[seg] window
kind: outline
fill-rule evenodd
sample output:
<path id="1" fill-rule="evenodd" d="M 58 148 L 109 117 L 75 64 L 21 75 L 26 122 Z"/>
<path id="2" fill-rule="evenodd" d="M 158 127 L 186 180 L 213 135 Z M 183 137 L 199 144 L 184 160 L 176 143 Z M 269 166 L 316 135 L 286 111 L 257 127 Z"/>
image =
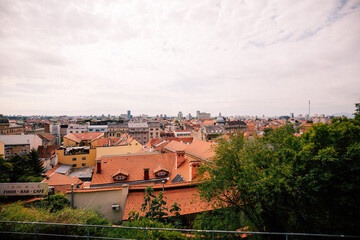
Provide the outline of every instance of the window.
<path id="1" fill-rule="evenodd" d="M 10 154 L 10 150 L 6 150 L 5 153 L 6 156 L 9 156 Z"/>
<path id="2" fill-rule="evenodd" d="M 86 166 L 86 163 L 82 163 L 82 166 Z M 76 165 L 76 164 L 75 163 L 75 165 Z"/>
<path id="3" fill-rule="evenodd" d="M 86 160 L 86 157 L 82 157 L 82 160 Z"/>
<path id="4" fill-rule="evenodd" d="M 72 161 L 76 161 L 76 158 L 72 158 Z"/>
<path id="5" fill-rule="evenodd" d="M 73 164 L 72 167 L 77 167 L 77 164 Z"/>
<path id="6" fill-rule="evenodd" d="M 116 175 L 115 180 L 120 181 L 124 180 L 127 178 L 125 176 L 121 175 L 118 176 L 117 177 Z"/>
<path id="7" fill-rule="evenodd" d="M 158 176 L 165 176 L 167 174 L 165 172 L 161 171 L 162 172 L 158 172 Z"/>

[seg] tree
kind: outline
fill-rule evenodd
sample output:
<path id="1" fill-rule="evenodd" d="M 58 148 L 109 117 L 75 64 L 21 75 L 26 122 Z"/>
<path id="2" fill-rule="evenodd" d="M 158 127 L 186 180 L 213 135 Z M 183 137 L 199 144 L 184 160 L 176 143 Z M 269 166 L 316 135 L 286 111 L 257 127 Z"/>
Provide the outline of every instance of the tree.
<path id="1" fill-rule="evenodd" d="M 45 171 L 45 166 L 44 168 L 43 163 L 39 158 L 38 152 L 34 149 L 32 149 L 28 155 L 27 156 L 27 157 L 29 161 L 29 166 L 31 173 L 32 171 L 32 176 L 37 177 L 42 177 L 42 175 Z"/>
<path id="2" fill-rule="evenodd" d="M 7 159 L 0 157 L 0 168 L 1 176 L 0 178 L 1 182 L 37 182 L 42 181 L 42 175 L 45 170 L 41 161 L 38 157 L 38 153 L 33 148 L 27 156 L 14 155 L 14 156 Z"/>
<path id="3" fill-rule="evenodd" d="M 355 114 L 354 112 L 355 119 L 358 119 L 359 121 L 360 117 L 360 103 L 356 103 L 355 105 L 356 109 Z"/>
<path id="4" fill-rule="evenodd" d="M 4 159 L 3 155 L 0 155 L 0 181 L 1 183 L 5 182 L 9 182 L 10 180 L 10 173 L 12 170 L 12 164 L 8 161 Z"/>
<path id="5" fill-rule="evenodd" d="M 176 226 L 180 226 L 182 223 L 177 220 L 180 215 L 180 210 L 181 210 L 180 206 L 176 201 L 171 207 L 170 212 L 174 214 L 176 218 L 172 217 L 168 217 L 168 208 L 165 207 L 167 203 L 165 202 L 166 198 L 161 190 L 157 197 L 154 193 L 154 189 L 149 186 L 145 188 L 144 197 L 144 202 L 141 207 L 141 211 L 145 214 L 143 218 L 138 212 L 134 211 L 130 211 L 128 220 L 135 220 L 145 218 L 152 220 L 156 220 L 162 222 L 166 224 L 170 222 L 175 224 Z"/>
<path id="6" fill-rule="evenodd" d="M 360 127 L 358 121 L 345 119 L 335 119 L 331 125 L 319 124 L 315 125 L 305 134 L 301 137 L 295 137 L 293 126 L 289 125 L 270 131 L 264 138 L 244 139 L 242 135 L 233 136 L 227 141 L 220 139 L 217 148 L 215 149 L 216 155 L 212 161 L 205 164 L 199 169 L 201 173 L 207 172 L 205 182 L 199 186 L 200 195 L 220 209 L 230 209 L 245 214 L 247 223 L 253 230 L 268 231 L 309 232 L 320 232 L 350 234 L 359 233 L 356 226 L 360 224 L 360 210 L 358 204 L 360 200 Z"/>

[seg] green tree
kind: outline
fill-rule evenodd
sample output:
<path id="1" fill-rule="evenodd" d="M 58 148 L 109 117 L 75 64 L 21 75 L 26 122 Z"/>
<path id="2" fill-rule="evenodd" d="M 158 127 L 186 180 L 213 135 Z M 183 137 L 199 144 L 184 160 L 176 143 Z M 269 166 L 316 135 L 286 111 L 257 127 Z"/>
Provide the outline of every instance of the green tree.
<path id="1" fill-rule="evenodd" d="M 1 176 L 1 182 L 37 182 L 42 181 L 42 175 L 45 170 L 36 150 L 32 149 L 29 154 L 25 156 L 15 155 L 7 159 L 0 158 L 0 171 L 2 172 Z"/>
<path id="2" fill-rule="evenodd" d="M 355 106 L 356 110 L 354 114 L 356 120 L 357 118 L 359 121 L 360 117 L 360 103 L 356 103 Z"/>
<path id="3" fill-rule="evenodd" d="M 144 213 L 144 217 L 151 220 L 155 220 L 166 223 L 171 222 L 178 226 L 182 223 L 178 221 L 180 216 L 180 211 L 181 209 L 179 204 L 175 202 L 171 207 L 170 212 L 176 216 L 167 218 L 169 214 L 168 213 L 168 209 L 166 206 L 166 198 L 161 190 L 158 195 L 158 196 L 154 194 L 154 191 L 152 187 L 148 186 L 145 190 L 144 195 L 144 202 L 141 207 L 141 211 Z M 137 220 L 142 218 L 139 213 L 135 211 L 130 211 L 128 220 Z"/>
<path id="4" fill-rule="evenodd" d="M 221 209 L 230 208 L 234 211 L 244 213 L 248 225 L 254 230 L 266 231 L 313 232 L 321 232 L 349 234 L 359 233 L 356 227 L 360 224 L 360 209 L 358 204 L 360 197 L 360 130 L 359 121 L 343 119 L 334 119 L 332 125 L 319 124 L 315 125 L 305 134 L 301 137 L 295 137 L 292 125 L 287 125 L 269 132 L 264 138 L 244 139 L 242 135 L 232 136 L 226 141 L 219 139 L 219 143 L 215 150 L 216 154 L 213 160 L 203 165 L 200 169 L 201 174 L 206 172 L 207 179 L 198 187 L 202 197 Z"/>
<path id="5" fill-rule="evenodd" d="M 0 182 L 2 183 L 11 181 L 10 180 L 10 174 L 12 170 L 12 164 L 8 161 L 4 159 L 3 155 L 0 155 Z"/>
<path id="6" fill-rule="evenodd" d="M 37 151 L 34 149 L 32 149 L 27 156 L 27 157 L 29 161 L 29 168 L 32 173 L 31 175 L 35 177 L 42 177 L 43 173 L 45 173 L 45 167 L 43 166 L 43 162 L 39 159 L 39 155 Z"/>

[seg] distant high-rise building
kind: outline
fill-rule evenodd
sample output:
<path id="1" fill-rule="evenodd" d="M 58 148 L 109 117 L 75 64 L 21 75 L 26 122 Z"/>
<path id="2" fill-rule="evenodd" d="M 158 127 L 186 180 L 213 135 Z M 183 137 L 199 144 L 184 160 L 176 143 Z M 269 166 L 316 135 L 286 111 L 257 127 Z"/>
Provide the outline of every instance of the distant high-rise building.
<path id="1" fill-rule="evenodd" d="M 189 120 L 189 122 L 192 118 L 192 116 L 190 112 L 187 117 L 187 120 Z"/>
<path id="2" fill-rule="evenodd" d="M 200 112 L 196 114 L 198 115 L 197 118 L 200 119 L 210 119 L 211 118 L 211 114 L 209 113 L 204 112 Z"/>
<path id="3" fill-rule="evenodd" d="M 290 117 L 293 118 L 294 118 L 294 113 L 290 113 Z"/>
<path id="4" fill-rule="evenodd" d="M 178 119 L 183 119 L 183 113 L 180 111 L 178 114 Z"/>
<path id="5" fill-rule="evenodd" d="M 200 111 L 198 109 L 196 113 L 196 118 L 200 119 L 199 118 Z"/>
<path id="6" fill-rule="evenodd" d="M 127 118 L 131 118 L 131 111 L 129 109 L 127 112 Z"/>

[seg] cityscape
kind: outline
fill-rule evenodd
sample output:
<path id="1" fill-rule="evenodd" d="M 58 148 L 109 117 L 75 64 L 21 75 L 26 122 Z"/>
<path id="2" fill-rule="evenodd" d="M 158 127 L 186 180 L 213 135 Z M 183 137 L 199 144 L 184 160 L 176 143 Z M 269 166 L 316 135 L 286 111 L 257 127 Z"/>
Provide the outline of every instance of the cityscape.
<path id="1" fill-rule="evenodd" d="M 253 240 L 298 239 L 360 239 L 360 47 L 360 0 L 289 1 L 285 0 L 205 0 L 157 1 L 137 0 L 112 1 L 0 0 L 0 171 L 0 239 L 199 239 L 244 239 Z"/>

